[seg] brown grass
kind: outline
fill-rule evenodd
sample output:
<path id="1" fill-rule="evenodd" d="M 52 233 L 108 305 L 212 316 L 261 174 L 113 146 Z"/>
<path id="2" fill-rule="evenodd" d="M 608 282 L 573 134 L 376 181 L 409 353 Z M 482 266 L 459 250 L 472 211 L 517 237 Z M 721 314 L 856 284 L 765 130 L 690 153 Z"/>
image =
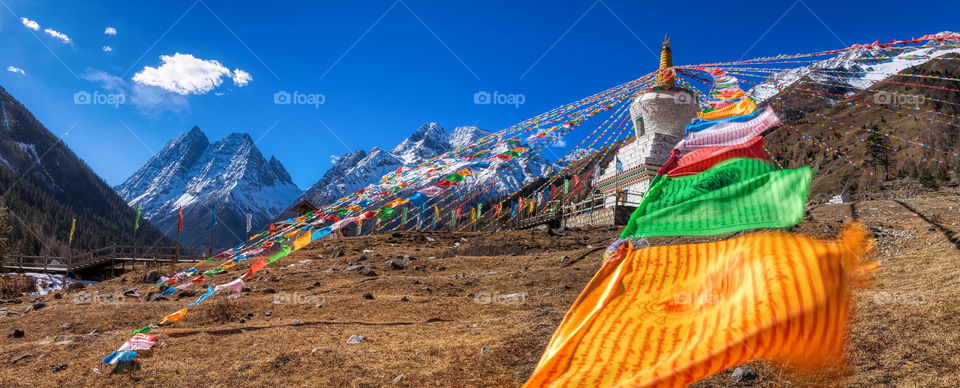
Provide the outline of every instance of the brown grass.
<path id="1" fill-rule="evenodd" d="M 551 236 L 544 232 L 508 231 L 493 233 L 400 233 L 322 241 L 303 249 L 264 271 L 247 284 L 253 291 L 236 299 L 221 293 L 189 312 L 182 323 L 157 331 L 160 340 L 152 356 L 139 358 L 142 369 L 116 375 L 93 373 L 99 359 L 122 344 L 132 330 L 192 302 L 196 297 L 150 303 L 128 298 L 120 304 L 75 305 L 70 302 L 76 292 L 118 292 L 133 287 L 146 291 L 149 286 L 136 283 L 140 273 L 131 273 L 81 291 L 70 292 L 39 311 L 0 320 L 0 364 L 0 387 L 118 386 L 332 386 L 355 387 L 393 386 L 430 387 L 516 386 L 527 379 L 557 324 L 574 298 L 600 265 L 601 248 L 616 234 L 616 227 L 575 231 L 568 236 Z M 882 264 L 874 284 L 857 296 L 858 314 L 850 329 L 849 357 L 842 372 L 799 376 L 760 361 L 749 364 L 761 375 L 754 385 L 764 387 L 824 386 L 872 386 L 930 387 L 954 386 L 960 375 L 960 357 L 955 350 L 960 338 L 960 249 L 949 235 L 960 230 L 960 202 L 954 192 L 939 196 L 903 201 L 906 206 L 887 200 L 813 207 L 797 232 L 833 238 L 845 218 L 855 216 L 870 225 L 879 238 L 875 258 Z M 342 269 L 363 254 L 379 276 L 369 278 L 356 273 L 325 272 L 329 268 Z M 529 297 L 521 304 L 480 304 L 484 296 L 528 291 Z M 389 270 L 383 261 L 404 254 L 417 257 L 406 270 Z M 733 386 L 727 371 L 696 384 L 700 388 Z M 24 339 L 5 338 L 15 327 L 27 331 Z M 354 333 L 368 339 L 359 345 L 344 343 Z M 67 363 L 68 369 L 53 374 L 49 364 Z M 661 238 L 654 243 L 680 243 L 693 239 Z M 561 255 L 573 260 L 585 254 L 585 258 L 570 265 L 560 262 Z M 56 337 L 75 341 L 67 345 L 54 345 Z M 65 321 L 78 324 L 65 330 L 57 327 Z M 7 363 L 26 354 L 33 355 L 12 365 Z M 345 255 L 331 259 L 330 252 L 339 250 Z M 101 336 L 86 335 L 95 328 Z M 226 282 L 234 273 L 219 276 Z M 301 301 L 276 304 L 274 300 Z"/>
<path id="2" fill-rule="evenodd" d="M 9 276 L 0 276 L 0 299 L 9 299 L 21 297 L 23 293 L 32 292 L 36 291 L 36 280 L 30 277 L 15 275 Z"/>

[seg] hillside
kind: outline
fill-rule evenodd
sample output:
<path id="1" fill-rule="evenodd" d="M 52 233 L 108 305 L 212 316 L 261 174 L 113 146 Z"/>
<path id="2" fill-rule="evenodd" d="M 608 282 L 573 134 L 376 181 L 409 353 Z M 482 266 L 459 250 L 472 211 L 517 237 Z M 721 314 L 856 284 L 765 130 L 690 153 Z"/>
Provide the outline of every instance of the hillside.
<path id="1" fill-rule="evenodd" d="M 0 204 L 9 208 L 9 220 L 14 230 L 9 240 L 16 242 L 15 250 L 25 254 L 64 255 L 70 253 L 67 242 L 72 219 L 78 220 L 73 245 L 74 252 L 100 248 L 113 244 L 132 244 L 134 212 L 120 197 L 56 136 L 41 124 L 22 104 L 0 87 Z M 159 242 L 164 243 L 162 234 L 148 223 L 142 222 L 137 239 L 141 244 Z"/>
<path id="2" fill-rule="evenodd" d="M 138 358 L 142 369 L 123 374 L 109 374 L 102 366 L 95 372 L 99 359 L 120 345 L 133 329 L 179 308 L 194 297 L 146 303 L 133 296 L 89 306 L 71 303 L 80 293 L 121 295 L 132 287 L 144 295 L 150 286 L 139 283 L 140 271 L 84 289 L 47 297 L 43 309 L 0 319 L 0 333 L 25 332 L 22 338 L 7 338 L 0 346 L 0 361 L 13 365 L 0 371 L 0 385 L 8 387 L 103 386 L 176 386 L 201 382 L 207 386 L 247 385 L 252 386 L 464 386 L 514 387 L 528 376 L 564 312 L 599 266 L 603 247 L 619 230 L 615 228 L 595 228 L 557 234 L 538 231 L 506 231 L 494 233 L 399 233 L 320 241 L 297 252 L 258 274 L 239 297 L 220 295 L 198 307 L 176 326 L 160 330 L 160 340 L 150 357 Z M 908 200 L 875 200 L 813 207 L 796 231 L 824 238 L 833 237 L 846 217 L 864 221 L 879 241 L 873 258 L 882 264 L 874 283 L 857 295 L 857 314 L 851 329 L 848 375 L 792 376 L 760 361 L 749 364 L 760 374 L 753 386 L 951 386 L 960 376 L 955 349 L 960 313 L 960 247 L 955 237 L 960 228 L 960 197 L 955 189 Z M 696 385 L 700 387 L 736 387 L 726 371 Z M 413 255 L 406 269 L 392 270 L 383 261 L 401 255 Z M 376 277 L 344 270 L 351 262 L 373 267 Z M 659 238 L 654 243 L 692 242 L 692 238 Z M 345 341 L 354 334 L 366 337 L 364 343 L 350 344 Z M 24 304 L 4 304 L 19 313 L 31 300 L 25 297 Z"/>
<path id="3" fill-rule="evenodd" d="M 821 169 L 812 186 L 813 198 L 821 200 L 846 188 L 849 195 L 868 195 L 880 188 L 915 191 L 918 181 L 931 189 L 942 183 L 952 170 L 958 171 L 960 147 L 960 104 L 960 82 L 911 76 L 894 75 L 843 100 L 846 89 L 801 79 L 768 100 L 768 104 L 790 120 L 787 127 L 776 129 L 765 138 L 773 154 L 784 159 L 786 166 L 811 165 L 822 157 Z M 960 79 L 960 61 L 935 59 L 922 64 L 904 69 L 900 73 Z M 891 95 L 903 98 L 916 98 L 917 104 L 886 104 L 884 99 Z M 960 55 L 950 54 L 944 57 L 956 58 Z"/>

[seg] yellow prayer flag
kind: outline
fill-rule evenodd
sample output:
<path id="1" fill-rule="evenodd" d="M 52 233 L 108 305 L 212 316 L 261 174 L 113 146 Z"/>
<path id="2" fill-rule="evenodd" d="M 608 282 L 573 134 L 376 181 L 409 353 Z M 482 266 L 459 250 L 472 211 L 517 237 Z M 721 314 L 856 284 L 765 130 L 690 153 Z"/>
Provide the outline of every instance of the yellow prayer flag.
<path id="1" fill-rule="evenodd" d="M 292 250 L 295 251 L 307 245 L 311 242 L 311 232 L 307 231 L 302 233 L 293 241 L 293 245 Z"/>
<path id="2" fill-rule="evenodd" d="M 216 268 L 225 269 L 233 267 L 237 265 L 237 263 L 231 260 L 232 261 L 227 261 L 217 266 Z"/>
<path id="3" fill-rule="evenodd" d="M 76 220 L 77 219 L 73 218 L 71 223 L 71 227 L 68 240 L 68 244 L 71 244 L 72 242 L 75 231 L 76 225 Z"/>
<path id="4" fill-rule="evenodd" d="M 821 241 L 806 236 L 781 232 L 761 232 L 720 242 L 655 247 L 633 250 L 626 243 L 599 271 L 581 293 L 560 324 L 525 387 L 566 386 L 682 387 L 739 364 L 761 358 L 805 370 L 831 365 L 842 357 L 852 288 L 863 285 L 875 267 L 863 261 L 873 242 L 859 223 L 847 227 L 836 241 Z"/>

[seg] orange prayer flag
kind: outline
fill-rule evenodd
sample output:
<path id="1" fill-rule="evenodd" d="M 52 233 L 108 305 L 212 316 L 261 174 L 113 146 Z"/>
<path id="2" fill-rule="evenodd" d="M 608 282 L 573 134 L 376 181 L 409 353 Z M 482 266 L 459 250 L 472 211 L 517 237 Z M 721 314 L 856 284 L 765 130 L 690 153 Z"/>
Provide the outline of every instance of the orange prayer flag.
<path id="1" fill-rule="evenodd" d="M 168 322 L 178 322 L 184 318 L 187 312 L 188 308 L 184 308 L 164 317 L 159 323 L 162 325 Z"/>
<path id="2" fill-rule="evenodd" d="M 873 243 L 861 225 L 857 223 L 846 227 L 837 241 L 822 241 L 801 235 L 782 232 L 761 232 L 713 243 L 650 247 L 637 250 L 622 246 L 620 257 L 609 260 L 589 283 L 566 314 L 525 387 L 566 386 L 682 387 L 725 369 L 755 359 L 777 360 L 804 371 L 834 364 L 842 358 L 851 299 L 851 289 L 864 284 L 875 267 L 863 260 Z"/>
<path id="3" fill-rule="evenodd" d="M 750 98 L 745 98 L 738 102 L 710 112 L 705 113 L 701 112 L 697 112 L 699 117 L 704 120 L 713 120 L 740 115 L 744 115 L 752 113 L 757 109 L 756 103 Z"/>

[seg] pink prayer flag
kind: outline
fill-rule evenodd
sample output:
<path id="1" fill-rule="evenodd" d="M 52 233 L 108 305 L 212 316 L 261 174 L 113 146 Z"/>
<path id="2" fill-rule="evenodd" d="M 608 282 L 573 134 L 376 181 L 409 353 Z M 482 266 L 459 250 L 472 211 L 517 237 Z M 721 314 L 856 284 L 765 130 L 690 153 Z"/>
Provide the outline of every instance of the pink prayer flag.
<path id="1" fill-rule="evenodd" d="M 425 195 L 429 197 L 433 197 L 441 193 L 444 189 L 440 187 L 435 186 L 431 186 L 420 190 L 418 190 L 418 192 Z"/>
<path id="2" fill-rule="evenodd" d="M 215 290 L 228 289 L 232 290 L 238 293 L 241 292 L 244 287 L 244 283 L 242 278 L 238 278 L 230 282 L 220 285 L 214 286 Z"/>
<path id="3" fill-rule="evenodd" d="M 674 147 L 683 152 L 687 152 L 702 148 L 724 146 L 731 146 L 744 143 L 762 134 L 765 130 L 781 124 L 780 120 L 772 109 L 768 108 L 754 119 L 744 122 L 721 122 L 714 126 L 699 132 L 690 132 Z"/>
<path id="4" fill-rule="evenodd" d="M 157 336 L 143 333 L 138 333 L 120 347 L 117 351 L 126 351 L 147 350 L 151 348 L 156 342 Z"/>

